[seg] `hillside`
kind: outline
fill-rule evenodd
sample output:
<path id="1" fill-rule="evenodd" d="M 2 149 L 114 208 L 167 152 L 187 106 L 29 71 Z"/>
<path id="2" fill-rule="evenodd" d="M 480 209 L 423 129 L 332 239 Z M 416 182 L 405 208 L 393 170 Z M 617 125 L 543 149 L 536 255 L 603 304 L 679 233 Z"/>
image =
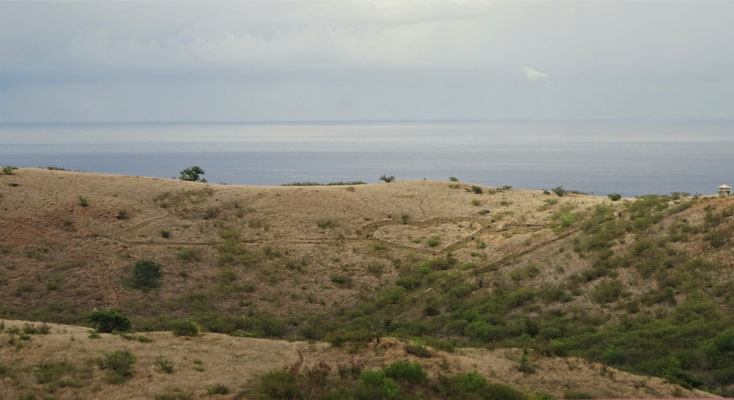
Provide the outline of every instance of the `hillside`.
<path id="1" fill-rule="evenodd" d="M 8 346 L 0 347 L 0 362 L 3 368 L 0 380 L 5 398 L 11 399 L 32 393 L 59 398 L 149 399 L 177 391 L 198 398 L 209 398 L 206 388 L 219 384 L 228 388 L 233 393 L 219 398 L 247 397 L 250 380 L 271 370 L 295 365 L 301 370 L 324 364 L 335 370 L 356 365 L 364 369 L 374 369 L 398 360 L 419 361 L 432 376 L 477 370 L 492 379 L 518 387 L 562 395 L 567 392 L 592 393 L 601 396 L 647 397 L 666 397 L 674 393 L 693 395 L 697 397 L 714 397 L 702 392 L 682 390 L 658 378 L 641 377 L 576 358 L 543 358 L 537 361 L 538 374 L 526 374 L 516 369 L 520 355 L 517 350 L 489 350 L 469 348 L 451 353 L 436 351 L 431 358 L 420 358 L 405 351 L 407 343 L 387 339 L 372 345 L 357 354 L 324 343 L 290 342 L 279 340 L 244 338 L 208 333 L 196 338 L 177 337 L 168 332 L 151 332 L 144 335 L 150 342 L 124 339 L 116 335 L 102 334 L 96 339 L 89 338 L 89 329 L 75 326 L 48 324 L 49 334 L 33 334 L 19 347 Z M 97 368 L 96 361 L 113 351 L 129 351 L 135 358 L 133 375 L 121 384 L 108 384 L 108 371 Z M 21 321 L 5 321 L 5 330 L 22 329 L 29 325 Z M 162 360 L 170 366 L 169 374 L 161 368 Z M 3 343 L 11 335 L 5 333 Z"/>
<path id="2" fill-rule="evenodd" d="M 578 389 L 599 397 L 692 395 L 694 387 L 725 395 L 734 391 L 734 216 L 734 198 L 698 197 L 677 194 L 616 201 L 587 195 L 482 187 L 457 182 L 409 181 L 371 185 L 254 187 L 215 185 L 172 180 L 22 168 L 0 177 L 0 318 L 86 325 L 93 309 L 116 309 L 128 316 L 138 331 L 169 330 L 182 320 L 193 321 L 204 331 L 231 334 L 227 337 L 208 334 L 191 342 L 201 350 L 219 340 L 232 340 L 232 346 L 288 348 L 289 356 L 275 356 L 256 371 L 264 371 L 294 362 L 292 347 L 308 345 L 244 338 L 251 337 L 329 342 L 335 347 L 318 344 L 318 358 L 330 364 L 350 353 L 365 357 L 374 368 L 388 361 L 367 355 L 380 337 L 398 337 L 432 353 L 430 360 L 461 356 L 464 347 L 479 348 L 475 367 L 490 378 L 533 393 L 544 392 L 560 395 Z M 564 371 L 566 378 L 551 379 L 555 357 L 574 356 L 596 361 L 627 371 L 663 378 L 682 387 L 660 386 L 648 392 L 638 384 L 604 383 L 601 374 L 588 374 L 584 384 L 574 383 L 572 372 Z M 0 346 L 0 363 L 10 364 L 16 351 L 28 355 L 52 336 L 37 336 L 19 351 L 8 345 Z M 160 267 L 161 279 L 136 280 L 135 267 L 142 259 Z M 524 372 L 500 373 L 500 355 L 515 348 L 514 366 L 524 357 Z M 120 346 L 174 346 L 167 333 L 150 333 L 154 343 L 138 344 L 107 337 L 99 343 L 119 340 Z M 179 386 L 193 391 L 207 382 L 173 375 Z M 89 354 L 112 348 L 89 340 Z M 234 390 L 250 379 L 227 381 Z M 29 368 L 41 355 L 23 357 Z M 129 384 L 99 389 L 117 392 Z"/>

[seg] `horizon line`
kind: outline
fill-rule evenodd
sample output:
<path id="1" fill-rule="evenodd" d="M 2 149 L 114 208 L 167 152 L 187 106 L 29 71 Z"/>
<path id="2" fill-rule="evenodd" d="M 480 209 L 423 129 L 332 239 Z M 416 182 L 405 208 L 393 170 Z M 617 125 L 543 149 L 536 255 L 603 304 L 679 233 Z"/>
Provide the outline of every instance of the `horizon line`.
<path id="1" fill-rule="evenodd" d="M 127 124 L 132 125 L 141 124 L 153 125 L 180 124 L 249 124 L 253 125 L 260 124 L 369 124 L 392 123 L 461 123 L 484 122 L 578 122 L 605 121 L 637 121 L 641 122 L 666 121 L 711 121 L 734 122 L 734 116 L 729 117 L 638 117 L 624 118 L 602 117 L 580 118 L 456 118 L 434 119 L 305 119 L 283 120 L 162 120 L 158 121 L 146 120 L 124 121 L 126 120 L 88 121 L 0 121 L 0 125 L 118 125 Z"/>

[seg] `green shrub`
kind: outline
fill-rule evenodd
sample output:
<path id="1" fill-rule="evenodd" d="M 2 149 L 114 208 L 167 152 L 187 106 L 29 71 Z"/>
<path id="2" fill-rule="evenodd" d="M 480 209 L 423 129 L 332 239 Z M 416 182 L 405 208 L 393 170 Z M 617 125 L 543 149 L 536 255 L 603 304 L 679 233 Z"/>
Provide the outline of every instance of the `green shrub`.
<path id="1" fill-rule="evenodd" d="M 620 194 L 616 193 L 611 193 L 613 194 L 609 194 L 608 197 L 611 201 L 617 201 L 621 199 L 622 197 Z"/>
<path id="2" fill-rule="evenodd" d="M 437 257 L 430 260 L 426 262 L 422 265 L 425 269 L 432 270 L 445 270 L 449 269 L 453 267 L 457 264 L 458 260 L 449 252 L 445 256 L 441 257 Z"/>
<path id="3" fill-rule="evenodd" d="M 105 379 L 107 383 L 114 384 L 120 384 L 124 382 L 133 375 L 133 370 L 132 366 L 136 361 L 136 357 L 128 351 L 116 351 L 106 354 L 104 357 L 97 360 L 97 364 L 100 369 L 108 371 L 107 372 Z"/>
<path id="4" fill-rule="evenodd" d="M 208 394 L 212 395 L 219 394 L 229 394 L 230 392 L 229 388 L 221 384 L 217 384 L 213 385 L 204 387 Z"/>
<path id="5" fill-rule="evenodd" d="M 396 399 L 401 392 L 400 389 L 391 378 L 387 377 L 384 371 L 380 370 L 376 371 L 366 370 L 361 372 L 359 381 L 359 385 L 355 389 L 355 397 L 360 400 L 383 399 Z"/>
<path id="6" fill-rule="evenodd" d="M 164 393 L 156 395 L 154 398 L 156 400 L 193 400 L 193 394 L 185 392 L 179 388 L 168 388 Z"/>
<path id="7" fill-rule="evenodd" d="M 596 288 L 591 292 L 592 299 L 598 303 L 603 304 L 610 303 L 615 301 L 625 292 L 624 287 L 621 281 L 615 280 L 607 280 L 598 284 Z"/>
<path id="8" fill-rule="evenodd" d="M 285 370 L 273 370 L 261 377 L 255 390 L 258 398 L 268 400 L 275 400 L 280 399 L 284 400 L 297 399 L 303 399 L 303 394 L 298 383 L 297 375 Z"/>
<path id="9" fill-rule="evenodd" d="M 563 397 L 566 399 L 594 399 L 597 398 L 593 395 L 589 394 L 585 392 L 577 391 L 565 391 Z"/>
<path id="10" fill-rule="evenodd" d="M 11 175 L 13 174 L 13 170 L 18 168 L 16 168 L 11 166 L 6 166 L 2 167 L 2 173 L 6 175 Z"/>
<path id="11" fill-rule="evenodd" d="M 153 340 L 147 336 L 136 334 L 121 333 L 120 336 L 122 339 L 132 341 L 136 341 L 142 343 L 149 343 L 153 342 Z"/>
<path id="12" fill-rule="evenodd" d="M 128 212 L 125 210 L 121 210 L 123 209 L 119 210 L 117 216 L 115 217 L 119 220 L 124 220 L 129 218 Z"/>
<path id="13" fill-rule="evenodd" d="M 344 286 L 350 286 L 351 284 L 351 278 L 345 275 L 341 274 L 332 274 L 330 278 L 331 282 Z"/>
<path id="14" fill-rule="evenodd" d="M 711 246 L 717 249 L 722 248 L 726 244 L 730 237 L 730 235 L 723 231 L 719 230 L 717 231 L 713 231 L 709 232 L 704 235 L 704 239 L 708 241 Z"/>
<path id="15" fill-rule="evenodd" d="M 201 261 L 202 257 L 201 256 L 201 252 L 197 249 L 190 248 L 188 249 L 182 249 L 177 252 L 176 255 L 179 260 L 183 262 L 190 262 Z"/>
<path id="16" fill-rule="evenodd" d="M 156 359 L 156 365 L 160 371 L 165 373 L 168 374 L 172 374 L 174 371 L 173 363 L 170 360 L 163 358 L 160 357 Z"/>
<path id="17" fill-rule="evenodd" d="M 428 377 L 420 363 L 416 362 L 401 361 L 397 361 L 382 369 L 384 370 L 385 375 L 398 381 L 410 382 L 411 383 L 419 383 L 427 381 Z"/>
<path id="18" fill-rule="evenodd" d="M 397 279 L 395 282 L 396 285 L 401 286 L 408 290 L 412 290 L 420 286 L 421 280 L 419 276 L 411 275 L 413 276 L 407 276 Z"/>
<path id="19" fill-rule="evenodd" d="M 79 204 L 83 207 L 87 207 L 89 204 L 88 198 L 86 196 L 80 195 L 78 196 Z"/>
<path id="20" fill-rule="evenodd" d="M 523 352 L 523 353 L 519 361 L 517 367 L 516 365 L 517 370 L 525 374 L 532 374 L 536 372 L 535 368 L 530 361 L 527 352 Z"/>
<path id="21" fill-rule="evenodd" d="M 200 181 L 200 175 L 204 175 L 205 171 L 198 166 L 194 166 L 192 167 L 186 168 L 180 172 L 180 179 L 186 181 Z"/>
<path id="22" fill-rule="evenodd" d="M 58 381 L 65 376 L 69 376 L 74 374 L 76 368 L 68 362 L 63 361 L 61 362 L 45 362 L 37 365 L 34 371 L 34 374 L 38 383 L 41 384 L 53 383 Z"/>
<path id="23" fill-rule="evenodd" d="M 96 310 L 89 315 L 89 319 L 93 327 L 96 331 L 105 333 L 120 332 L 125 332 L 130 330 L 132 325 L 131 320 L 123 314 L 113 310 Z"/>
<path id="24" fill-rule="evenodd" d="M 555 193 L 558 197 L 562 197 L 566 195 L 567 193 L 567 192 L 562 186 L 558 186 L 558 187 L 552 189 L 552 192 Z"/>
<path id="25" fill-rule="evenodd" d="M 367 272 L 368 272 L 373 275 L 378 277 L 381 275 L 385 268 L 383 264 L 379 262 L 370 262 L 367 266 L 366 268 Z"/>
<path id="26" fill-rule="evenodd" d="M 177 336 L 182 336 L 191 337 L 198 336 L 199 332 L 198 326 L 194 322 L 187 320 L 181 320 L 174 323 L 173 326 L 172 333 Z"/>
<path id="27" fill-rule="evenodd" d="M 423 358 L 428 358 L 432 357 L 432 353 L 425 347 L 424 346 L 411 344 L 412 345 L 409 345 L 405 346 L 405 351 L 409 354 L 415 355 L 415 356 Z"/>
<path id="28" fill-rule="evenodd" d="M 130 280 L 130 284 L 133 288 L 140 289 L 147 289 L 157 287 L 162 274 L 161 269 L 161 265 L 151 260 L 139 260 L 133 267 L 132 275 Z"/>
<path id="29" fill-rule="evenodd" d="M 321 219 L 317 221 L 317 226 L 321 229 L 332 229 L 338 226 L 338 222 L 333 219 Z"/>
<path id="30" fill-rule="evenodd" d="M 50 327 L 48 324 L 44 323 L 40 325 L 36 326 L 36 325 L 26 323 L 23 328 L 22 331 L 23 333 L 31 335 L 40 334 L 46 334 L 50 333 Z"/>
<path id="31" fill-rule="evenodd" d="M 170 232 L 166 230 L 161 230 L 160 232 L 160 236 L 163 238 L 169 238 L 170 236 Z"/>
<path id="32" fill-rule="evenodd" d="M 432 236 L 426 240 L 426 245 L 430 247 L 434 247 L 438 246 L 441 242 L 441 238 L 438 236 Z"/>
<path id="33" fill-rule="evenodd" d="M 396 178 L 393 176 L 387 176 L 383 174 L 379 179 L 387 183 L 389 183 L 395 181 Z"/>
<path id="34" fill-rule="evenodd" d="M 453 176 L 451 176 L 450 178 L 449 176 L 449 181 L 454 182 L 459 182 L 459 179 Z"/>

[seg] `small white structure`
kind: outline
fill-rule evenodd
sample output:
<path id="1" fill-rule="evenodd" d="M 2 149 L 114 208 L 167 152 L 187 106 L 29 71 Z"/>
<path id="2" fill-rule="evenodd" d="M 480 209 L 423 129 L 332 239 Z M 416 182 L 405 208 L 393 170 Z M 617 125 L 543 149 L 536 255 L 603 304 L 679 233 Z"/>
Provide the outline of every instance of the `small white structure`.
<path id="1" fill-rule="evenodd" d="M 730 195 L 731 189 L 732 188 L 728 185 L 724 184 L 718 187 L 718 194 L 721 196 L 726 196 Z"/>

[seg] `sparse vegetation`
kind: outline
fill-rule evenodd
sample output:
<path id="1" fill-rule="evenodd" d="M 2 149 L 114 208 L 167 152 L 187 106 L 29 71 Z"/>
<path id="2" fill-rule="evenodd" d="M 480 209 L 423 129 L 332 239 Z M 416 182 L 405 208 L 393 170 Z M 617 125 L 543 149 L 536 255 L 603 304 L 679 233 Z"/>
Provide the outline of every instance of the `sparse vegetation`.
<path id="1" fill-rule="evenodd" d="M 488 383 L 484 377 L 475 372 L 429 379 L 427 375 L 420 364 L 402 361 L 398 361 L 381 369 L 375 370 L 363 370 L 356 366 L 340 367 L 338 374 L 331 374 L 331 367 L 324 363 L 308 368 L 303 373 L 290 370 L 274 370 L 262 376 L 250 391 L 253 397 L 265 400 L 290 399 L 382 399 L 407 400 L 416 398 L 414 393 L 420 393 L 420 398 L 428 400 L 451 399 L 506 400 L 523 400 L 528 398 L 525 394 L 506 385 L 497 383 Z"/>
<path id="2" fill-rule="evenodd" d="M 395 177 L 393 176 L 388 176 L 383 174 L 379 179 L 387 183 L 391 183 L 391 182 L 395 181 Z"/>
<path id="3" fill-rule="evenodd" d="M 204 387 L 208 394 L 212 395 L 223 394 L 229 394 L 230 392 L 229 388 L 221 384 L 217 384 L 213 385 Z"/>
<path id="4" fill-rule="evenodd" d="M 173 363 L 169 360 L 165 358 L 160 357 L 156 359 L 156 365 L 159 370 L 164 373 L 168 374 L 172 374 L 174 371 Z"/>
<path id="5" fill-rule="evenodd" d="M 179 250 L 176 254 L 177 259 L 183 262 L 188 262 L 186 263 L 201 261 L 202 259 L 200 250 L 192 248 L 185 248 Z"/>
<path id="6" fill-rule="evenodd" d="M 89 204 L 88 198 L 86 196 L 80 195 L 79 194 L 78 198 L 80 206 L 85 207 L 87 207 Z"/>
<path id="7" fill-rule="evenodd" d="M 128 212 L 125 210 L 119 210 L 117 216 L 115 217 L 119 220 L 125 220 L 129 218 Z"/>
<path id="8" fill-rule="evenodd" d="M 363 185 L 367 182 L 359 181 L 341 181 L 331 182 L 324 184 L 316 182 L 305 181 L 303 182 L 294 182 L 280 185 L 283 186 L 344 186 Z"/>
<path id="9" fill-rule="evenodd" d="M 441 240 L 439 236 L 432 236 L 426 240 L 426 245 L 429 247 L 434 247 L 438 246 L 441 242 Z"/>
<path id="10" fill-rule="evenodd" d="M 2 173 L 5 175 L 12 175 L 14 170 L 18 168 L 10 166 L 5 166 L 3 167 L 2 168 Z"/>
<path id="11" fill-rule="evenodd" d="M 106 371 L 105 382 L 112 384 L 122 384 L 133 375 L 133 364 L 137 361 L 134 355 L 128 351 L 114 351 L 116 352 L 109 353 L 96 361 L 99 368 Z"/>
<path id="12" fill-rule="evenodd" d="M 198 336 L 199 332 L 198 326 L 193 322 L 189 320 L 181 320 L 176 322 L 175 321 L 172 331 L 173 334 L 177 336 L 193 337 Z"/>
<path id="13" fill-rule="evenodd" d="M 334 219 L 321 219 L 317 221 L 317 226 L 321 229 L 331 229 L 335 228 L 338 224 Z"/>
<path id="14" fill-rule="evenodd" d="M 433 379 L 412 384 L 384 374 L 377 383 L 392 379 L 395 397 L 451 398 L 453 377 L 449 368 L 434 376 L 445 351 L 466 346 L 506 350 L 515 375 L 544 375 L 540 360 L 552 356 L 576 356 L 624 370 L 724 395 L 730 393 L 734 302 L 730 251 L 734 229 L 731 199 L 675 193 L 612 201 L 599 197 L 542 195 L 538 192 L 483 189 L 487 197 L 449 188 L 454 182 L 426 183 L 425 193 L 405 183 L 395 186 L 368 186 L 350 194 L 341 189 L 328 190 L 209 188 L 151 194 L 160 209 L 140 201 L 131 212 L 136 224 L 120 224 L 112 218 L 122 204 L 135 204 L 121 195 L 116 201 L 96 188 L 92 209 L 30 217 L 38 239 L 26 245 L 13 229 L 2 240 L 0 274 L 1 318 L 84 324 L 88 309 L 114 303 L 129 324 L 122 328 L 103 328 L 90 318 L 91 338 L 103 332 L 128 331 L 133 327 L 125 313 L 134 319 L 137 331 L 165 330 L 183 333 L 178 321 L 186 321 L 190 332 L 215 332 L 238 336 L 331 342 L 337 350 L 372 357 L 367 344 L 405 342 L 405 358 L 431 364 Z M 315 387 L 309 383 L 313 357 L 296 372 L 287 371 L 303 398 L 325 398 L 334 389 L 345 399 L 370 386 L 359 379 L 361 372 L 318 372 L 330 385 Z M 76 343 L 155 350 L 165 339 L 203 346 L 209 339 L 128 333 L 88 342 L 88 329 L 76 334 Z M 32 353 L 44 339 L 37 330 L 13 323 L 1 335 L 10 354 Z M 133 267 L 137 259 L 152 256 L 166 268 L 143 293 L 130 291 Z M 176 372 L 193 373 L 191 360 L 176 357 Z M 140 368 L 159 369 L 152 357 L 163 352 L 140 358 Z M 3 204 L 20 204 L 10 189 L 3 194 Z M 174 241 L 160 240 L 162 227 L 174 233 Z M 122 341 L 149 337 L 157 341 L 150 345 Z M 203 219 L 207 209 L 217 209 L 216 218 Z M 5 224 L 15 211 L 8 209 L 0 218 Z M 473 208 L 468 200 L 476 200 L 486 206 Z M 316 212 L 315 204 L 329 210 L 328 214 Z M 20 181 L 33 170 L 23 171 L 16 179 Z M 195 388 L 200 396 L 203 391 L 205 380 Z M 69 174 L 43 174 L 57 179 Z M 67 199 L 86 189 L 73 189 Z M 26 372 L 33 380 L 34 363 Z M 212 373 L 216 366 L 204 359 Z"/>
<path id="15" fill-rule="evenodd" d="M 162 393 L 155 396 L 154 400 L 192 400 L 194 395 L 179 388 L 168 388 Z"/>
<path id="16" fill-rule="evenodd" d="M 414 345 L 412 344 L 405 347 L 405 351 L 409 354 L 415 355 L 415 356 L 423 358 L 428 358 L 432 357 L 432 354 L 430 350 L 429 350 L 425 347 L 421 345 Z"/>
<path id="17" fill-rule="evenodd" d="M 343 274 L 332 274 L 330 278 L 331 282 L 335 283 L 342 286 L 350 286 L 351 284 L 351 279 L 347 276 Z"/>

